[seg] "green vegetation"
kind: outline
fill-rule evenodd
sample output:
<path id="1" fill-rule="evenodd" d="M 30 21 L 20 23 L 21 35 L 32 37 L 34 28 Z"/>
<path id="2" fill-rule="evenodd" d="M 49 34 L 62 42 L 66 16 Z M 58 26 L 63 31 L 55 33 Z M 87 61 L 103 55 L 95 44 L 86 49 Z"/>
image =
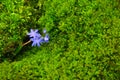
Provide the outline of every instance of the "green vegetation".
<path id="1" fill-rule="evenodd" d="M 0 0 L 0 80 L 60 80 L 115 80 L 119 80 L 120 78 L 120 21 L 120 11 L 119 0 L 103 0 L 105 1 L 99 0 Z M 26 34 L 31 28 L 38 29 L 41 33 L 44 28 L 47 30 L 50 36 L 50 40 L 49 43 L 44 44 L 39 47 L 31 47 L 31 44 L 25 46 L 20 50 L 19 46 L 29 40 L 26 35 Z M 20 51 L 16 53 L 16 49 L 17 50 Z"/>

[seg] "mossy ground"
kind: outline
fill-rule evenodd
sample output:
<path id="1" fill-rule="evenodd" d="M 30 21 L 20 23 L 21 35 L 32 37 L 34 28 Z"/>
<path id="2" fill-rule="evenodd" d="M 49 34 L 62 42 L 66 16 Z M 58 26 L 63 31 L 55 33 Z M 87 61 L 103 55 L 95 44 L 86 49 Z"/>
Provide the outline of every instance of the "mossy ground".
<path id="1" fill-rule="evenodd" d="M 0 3 L 0 63 L 0 80 L 60 80 L 115 80 L 119 80 L 120 78 L 120 20 L 120 9 L 119 0 L 1 0 Z M 50 36 L 50 40 L 49 43 L 43 44 L 39 47 L 31 47 L 31 45 L 25 45 L 22 49 L 18 54 L 14 55 L 16 48 L 21 44 L 28 40 L 26 34 L 31 28 L 38 29 L 41 33 L 44 28 L 46 28 Z"/>

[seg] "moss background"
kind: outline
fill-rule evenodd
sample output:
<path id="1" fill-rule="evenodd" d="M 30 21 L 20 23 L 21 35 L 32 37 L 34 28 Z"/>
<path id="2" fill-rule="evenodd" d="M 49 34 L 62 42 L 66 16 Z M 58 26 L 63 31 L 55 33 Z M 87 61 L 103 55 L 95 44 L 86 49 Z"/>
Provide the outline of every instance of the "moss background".
<path id="1" fill-rule="evenodd" d="M 120 4 L 120 0 L 0 0 L 0 80 L 119 80 L 120 78 Z M 50 36 L 50 40 L 49 43 L 44 44 L 39 47 L 31 47 L 31 44 L 24 46 L 21 51 L 17 54 L 15 54 L 16 48 L 21 44 L 28 40 L 26 34 L 31 28 L 38 29 L 41 33 L 44 28 L 46 28 Z"/>

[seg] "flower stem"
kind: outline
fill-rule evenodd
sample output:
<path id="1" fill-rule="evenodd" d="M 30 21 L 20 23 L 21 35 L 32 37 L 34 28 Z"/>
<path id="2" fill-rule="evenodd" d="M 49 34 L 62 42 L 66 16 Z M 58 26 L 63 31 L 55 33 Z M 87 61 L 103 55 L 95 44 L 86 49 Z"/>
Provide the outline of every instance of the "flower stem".
<path id="1" fill-rule="evenodd" d="M 21 46 L 24 46 L 30 43 L 32 41 L 30 40 L 26 42 Z"/>

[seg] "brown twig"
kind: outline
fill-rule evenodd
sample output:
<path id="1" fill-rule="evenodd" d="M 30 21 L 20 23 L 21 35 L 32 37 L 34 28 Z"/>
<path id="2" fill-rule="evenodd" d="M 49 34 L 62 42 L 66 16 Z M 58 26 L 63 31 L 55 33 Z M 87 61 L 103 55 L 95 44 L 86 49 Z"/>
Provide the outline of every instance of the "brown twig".
<path id="1" fill-rule="evenodd" d="M 31 40 L 28 41 L 21 46 L 24 46 L 31 42 Z"/>

